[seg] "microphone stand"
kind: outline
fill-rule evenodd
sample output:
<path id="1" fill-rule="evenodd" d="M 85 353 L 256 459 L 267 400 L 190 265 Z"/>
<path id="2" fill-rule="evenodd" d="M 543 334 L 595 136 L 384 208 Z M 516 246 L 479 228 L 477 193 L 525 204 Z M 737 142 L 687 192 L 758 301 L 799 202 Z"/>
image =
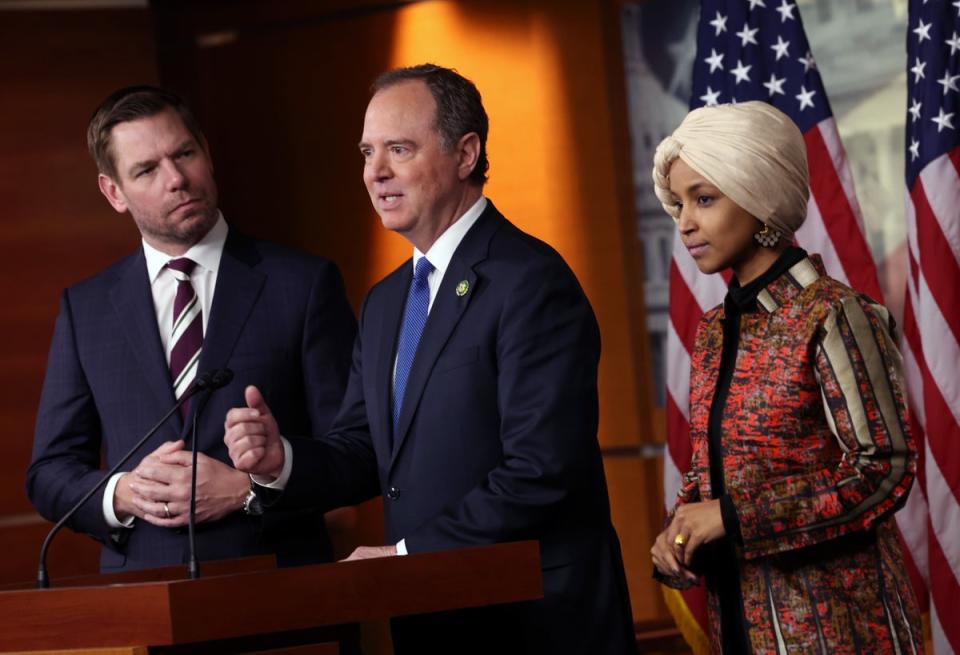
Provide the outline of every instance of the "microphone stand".
<path id="1" fill-rule="evenodd" d="M 209 393 L 200 397 L 192 417 L 191 446 L 192 463 L 190 497 L 188 521 L 188 542 L 189 548 L 188 571 L 190 579 L 198 579 L 200 575 L 196 546 L 196 494 L 198 451 L 198 422 L 200 414 L 209 397 Z"/>
<path id="2" fill-rule="evenodd" d="M 189 548 L 188 571 L 190 579 L 199 579 L 200 573 L 196 545 L 196 494 L 198 451 L 198 427 L 199 417 L 207 402 L 212 392 L 228 384 L 234 378 L 231 369 L 221 369 L 210 372 L 206 392 L 199 398 L 192 416 L 191 449 L 192 458 L 190 502 L 188 521 L 188 542 Z"/>

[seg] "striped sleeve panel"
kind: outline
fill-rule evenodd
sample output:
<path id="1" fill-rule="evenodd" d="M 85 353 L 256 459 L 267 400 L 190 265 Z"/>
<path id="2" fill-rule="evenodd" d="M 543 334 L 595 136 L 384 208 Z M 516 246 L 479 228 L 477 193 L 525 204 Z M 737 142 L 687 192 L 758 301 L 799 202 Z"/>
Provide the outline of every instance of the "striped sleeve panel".
<path id="1" fill-rule="evenodd" d="M 908 428 L 901 357 L 892 337 L 893 324 L 885 307 L 853 296 L 842 299 L 832 308 L 824 321 L 816 354 L 816 369 L 828 425 L 843 454 L 839 460 L 822 469 L 772 480 L 751 491 L 751 499 L 737 503 L 746 555 L 750 558 L 809 545 L 856 530 L 866 529 L 904 504 L 916 471 L 916 450 Z"/>

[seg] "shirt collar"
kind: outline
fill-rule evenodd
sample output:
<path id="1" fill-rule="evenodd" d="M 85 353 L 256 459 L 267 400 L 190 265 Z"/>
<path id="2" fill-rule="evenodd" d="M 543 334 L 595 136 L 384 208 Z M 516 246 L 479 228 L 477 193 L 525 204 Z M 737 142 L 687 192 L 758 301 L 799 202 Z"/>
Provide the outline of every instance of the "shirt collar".
<path id="1" fill-rule="evenodd" d="M 181 256 L 192 260 L 203 269 L 216 273 L 218 269 L 228 232 L 228 227 L 222 214 L 218 211 L 218 218 L 215 224 L 200 241 L 195 244 Z M 144 252 L 150 282 L 153 283 L 169 261 L 175 258 L 152 247 L 144 240 L 142 244 Z"/>
<path id="2" fill-rule="evenodd" d="M 728 290 L 727 301 L 734 306 L 741 312 L 750 312 L 756 310 L 758 294 L 798 262 L 806 258 L 806 252 L 797 246 L 789 246 L 765 272 L 744 286 L 740 285 L 739 281 L 735 276 L 731 281 Z"/>
<path id="3" fill-rule="evenodd" d="M 414 270 L 419 259 L 426 256 L 438 274 L 442 277 L 454 253 L 464 237 L 486 208 L 489 201 L 482 195 L 462 216 L 451 224 L 436 240 L 426 253 L 422 253 L 415 247 L 412 262 Z"/>

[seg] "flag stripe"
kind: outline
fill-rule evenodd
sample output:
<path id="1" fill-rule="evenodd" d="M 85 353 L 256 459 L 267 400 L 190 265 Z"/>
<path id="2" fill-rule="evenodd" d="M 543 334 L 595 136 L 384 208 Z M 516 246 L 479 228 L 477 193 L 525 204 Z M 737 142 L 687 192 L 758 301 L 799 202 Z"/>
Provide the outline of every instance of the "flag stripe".
<path id="1" fill-rule="evenodd" d="M 872 257 L 857 220 L 858 208 L 855 212 L 846 194 L 833 163 L 834 158 L 826 146 L 821 130 L 835 132 L 835 120 L 831 117 L 816 127 L 804 133 L 810 174 L 811 194 L 816 200 L 826 232 L 833 244 L 842 244 L 842 259 L 838 262 L 851 286 L 865 293 L 878 302 L 882 302 L 882 295 Z M 846 165 L 845 154 L 841 160 Z M 820 128 L 825 123 L 831 124 Z"/>
<path id="2" fill-rule="evenodd" d="M 945 470 L 950 485 L 955 489 L 960 489 L 960 450 L 955 445 L 960 442 L 960 431 L 947 402 L 941 392 L 941 388 L 929 366 L 932 354 L 935 360 L 939 353 L 928 353 L 931 347 L 930 329 L 926 329 L 927 335 L 916 344 L 909 344 L 914 348 L 912 352 L 922 381 L 922 387 L 912 389 L 911 396 L 915 398 L 918 393 L 922 399 L 922 411 L 925 441 L 935 457 L 940 461 L 940 468 Z M 911 308 L 916 306 L 916 300 L 911 292 L 910 296 Z M 921 295 L 925 286 L 921 277 L 919 288 Z M 941 352 L 938 356 L 948 359 L 950 354 Z M 929 490 L 930 481 L 927 477 L 924 482 Z M 923 333 L 923 319 L 919 321 Z M 928 500 L 933 506 L 933 500 L 928 496 Z M 918 345 L 922 350 L 915 350 Z"/>
<path id="3" fill-rule="evenodd" d="M 850 282 L 840 262 L 840 255 L 826 231 L 821 213 L 815 197 L 811 195 L 807 207 L 807 216 L 803 224 L 796 234 L 797 243 L 809 252 L 819 254 L 827 271 L 836 279 L 849 286 Z"/>
<path id="4" fill-rule="evenodd" d="M 670 322 L 684 348 L 689 352 L 693 351 L 698 322 L 704 311 L 690 289 L 683 281 L 676 260 L 671 262 L 670 279 Z"/>
<path id="5" fill-rule="evenodd" d="M 960 585 L 946 558 L 938 540 L 930 539 L 930 556 L 931 572 L 935 581 L 931 589 L 932 603 L 937 610 L 937 615 L 946 618 L 946 622 L 939 622 L 939 630 L 943 635 L 942 639 L 937 639 L 937 629 L 934 630 L 934 651 L 936 655 L 943 655 L 948 652 L 960 652 L 960 621 L 956 620 L 957 609 L 960 605 Z M 950 650 L 945 650 L 945 646 L 949 646 Z M 940 640 L 945 638 L 945 643 Z"/>
<path id="6" fill-rule="evenodd" d="M 858 236 L 862 239 L 865 232 L 865 227 L 861 209 L 855 191 L 854 180 L 839 133 L 837 124 L 835 119 L 832 117 L 820 122 L 817 126 L 824 143 L 830 155 L 833 170 L 834 170 L 847 198 L 848 207 L 855 220 Z M 867 249 L 867 253 L 872 264 L 872 257 Z"/>
<path id="7" fill-rule="evenodd" d="M 921 174 L 910 195 L 915 211 L 917 245 L 922 257 L 919 262 L 921 271 L 942 314 L 953 335 L 954 341 L 960 341 L 960 296 L 956 282 L 960 279 L 960 265 L 954 255 L 933 209 L 929 203 L 926 191 L 929 187 Z"/>
<path id="8" fill-rule="evenodd" d="M 688 407 L 689 401 L 690 359 L 687 349 L 679 341 L 679 337 L 674 329 L 672 319 L 667 325 L 667 345 L 672 354 L 671 364 L 667 372 L 667 389 L 671 398 L 675 403 L 684 421 L 689 421 Z"/>
<path id="9" fill-rule="evenodd" d="M 954 545 L 960 543 L 960 508 L 952 491 L 947 486 L 946 481 L 938 467 L 938 460 L 928 449 L 926 456 L 928 467 L 928 486 L 927 491 L 931 500 L 930 509 L 930 525 L 937 541 L 942 544 L 948 544 L 952 546 L 942 555 L 944 560 L 948 563 L 951 571 L 960 571 L 960 550 Z M 960 610 L 960 604 L 952 606 Z"/>
<path id="10" fill-rule="evenodd" d="M 955 148 L 947 155 L 937 158 L 921 171 L 920 177 L 939 232 L 950 250 L 953 263 L 960 261 L 960 221 L 956 220 L 957 209 L 960 205 L 960 176 L 958 176 L 957 161 L 960 157 L 960 148 Z"/>

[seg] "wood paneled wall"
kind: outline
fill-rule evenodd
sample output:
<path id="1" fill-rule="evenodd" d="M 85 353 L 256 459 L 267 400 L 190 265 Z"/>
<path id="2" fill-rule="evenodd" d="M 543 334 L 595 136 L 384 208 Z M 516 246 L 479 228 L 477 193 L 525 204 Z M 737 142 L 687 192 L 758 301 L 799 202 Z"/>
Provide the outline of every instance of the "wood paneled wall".
<path id="1" fill-rule="evenodd" d="M 218 3 L 156 0 L 149 11 L 16 14 L 18 38 L 0 40 L 0 79 L 13 81 L 0 108 L 0 196 L 5 200 L 3 242 L 17 257 L 4 259 L 6 297 L 17 297 L 16 311 L 4 310 L 3 416 L 14 431 L 14 455 L 0 467 L 0 513 L 28 511 L 21 484 L 29 453 L 33 418 L 60 288 L 98 270 L 136 245 L 137 235 L 129 219 L 113 214 L 98 195 L 82 132 L 94 105 L 116 85 L 157 79 L 185 96 L 198 114 L 211 146 L 225 216 L 243 231 L 325 255 L 340 264 L 355 309 L 371 284 L 410 255 L 407 242 L 383 230 L 364 193 L 357 147 L 370 82 L 382 69 L 427 61 L 455 67 L 478 84 L 491 119 L 491 181 L 486 192 L 512 221 L 558 248 L 582 281 L 600 321 L 604 348 L 601 369 L 601 444 L 611 456 L 606 459 L 614 520 L 622 539 L 636 618 L 651 619 L 666 616 L 659 592 L 650 580 L 649 545 L 659 526 L 662 504 L 657 463 L 632 454 L 635 447 L 658 440 L 653 426 L 635 225 L 618 6 L 614 0 L 487 0 L 396 2 L 346 0 Z M 379 506 L 373 503 L 351 518 L 354 540 L 368 543 L 379 536 Z M 8 15 L 0 14 L 0 37 L 8 30 Z"/>
<path id="2" fill-rule="evenodd" d="M 37 554 L 45 528 L 36 516 L 24 493 L 25 471 L 30 460 L 34 420 L 61 289 L 99 271 L 132 250 L 140 241 L 133 221 L 110 210 L 97 189 L 96 169 L 86 152 L 85 129 L 94 108 L 109 92 L 122 85 L 158 81 L 151 12 L 144 9 L 105 11 L 0 11 L 0 78 L 3 88 L 0 104 L 0 285 L 0 407 L 0 425 L 4 426 L 5 455 L 0 460 L 0 532 L 5 554 L 0 579 L 30 579 L 35 575 Z M 51 551 L 51 576 L 96 570 L 98 547 L 86 537 L 64 533 Z"/>

